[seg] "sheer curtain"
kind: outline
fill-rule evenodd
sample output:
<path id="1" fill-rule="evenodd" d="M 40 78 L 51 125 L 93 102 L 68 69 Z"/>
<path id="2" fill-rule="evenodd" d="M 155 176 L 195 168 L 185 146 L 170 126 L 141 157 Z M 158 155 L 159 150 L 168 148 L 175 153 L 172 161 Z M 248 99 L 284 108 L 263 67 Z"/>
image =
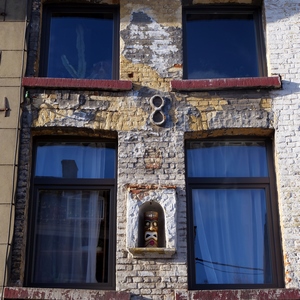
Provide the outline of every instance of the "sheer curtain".
<path id="1" fill-rule="evenodd" d="M 265 189 L 233 186 L 226 188 L 221 183 L 217 186 L 198 188 L 192 189 L 192 197 L 194 228 L 194 240 L 196 284 L 253 284 L 266 283 L 270 281 L 270 265 L 268 260 L 269 254 L 267 235 Z M 262 177 L 267 176 L 267 166 L 265 148 L 260 145 L 249 145 L 215 144 L 211 143 L 206 147 L 202 144 L 188 151 L 188 177 Z"/>
<path id="2" fill-rule="evenodd" d="M 240 283 L 264 283 L 264 263 L 265 216 L 266 210 L 265 205 L 264 190 L 224 189 L 194 189 L 192 193 L 194 213 L 195 239 L 195 258 L 197 283 L 221 284 Z"/>
<path id="3" fill-rule="evenodd" d="M 264 177 L 268 176 L 267 162 L 266 155 L 266 151 L 264 144 L 247 142 L 249 143 L 238 142 L 234 143 L 228 142 L 201 142 L 193 144 L 195 145 L 187 151 L 188 170 L 188 176 L 191 177 Z"/>
<path id="4" fill-rule="evenodd" d="M 39 191 L 38 216 L 36 234 L 36 245 L 35 282 L 57 282 L 61 283 L 68 282 L 79 282 L 92 283 L 96 282 L 97 248 L 100 232 L 100 225 L 104 203 L 104 198 L 101 196 L 99 191 L 91 190 L 78 190 L 74 189 L 68 190 L 43 190 Z M 37 161 L 36 176 L 42 176 L 63 177 L 62 160 L 75 161 L 77 169 L 77 178 L 104 178 L 105 148 L 76 146 L 56 146 L 47 146 L 38 148 Z"/>

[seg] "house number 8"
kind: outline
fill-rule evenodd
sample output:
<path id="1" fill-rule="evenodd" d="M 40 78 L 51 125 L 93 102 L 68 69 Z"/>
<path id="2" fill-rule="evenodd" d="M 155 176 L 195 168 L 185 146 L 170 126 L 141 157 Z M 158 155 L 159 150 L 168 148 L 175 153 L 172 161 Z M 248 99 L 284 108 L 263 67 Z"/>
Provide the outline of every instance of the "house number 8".
<path id="1" fill-rule="evenodd" d="M 163 106 L 164 108 L 165 101 L 162 97 L 158 95 L 154 95 L 150 100 L 150 104 L 153 109 L 153 111 L 150 116 L 150 119 L 152 123 L 158 126 L 160 126 L 164 124 L 166 120 L 166 116 L 165 115 L 162 111 Z"/>

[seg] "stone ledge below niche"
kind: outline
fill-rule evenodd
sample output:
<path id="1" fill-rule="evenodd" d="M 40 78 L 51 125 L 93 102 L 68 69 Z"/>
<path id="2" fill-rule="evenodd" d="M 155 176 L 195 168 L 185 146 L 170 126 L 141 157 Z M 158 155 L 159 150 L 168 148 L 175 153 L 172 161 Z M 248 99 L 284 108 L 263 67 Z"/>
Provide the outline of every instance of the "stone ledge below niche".
<path id="1" fill-rule="evenodd" d="M 176 249 L 174 248 L 158 248 L 160 247 L 154 248 L 139 247 L 137 248 L 128 248 L 129 253 L 131 253 L 134 259 L 135 258 L 172 258 L 172 256 L 176 253 Z"/>

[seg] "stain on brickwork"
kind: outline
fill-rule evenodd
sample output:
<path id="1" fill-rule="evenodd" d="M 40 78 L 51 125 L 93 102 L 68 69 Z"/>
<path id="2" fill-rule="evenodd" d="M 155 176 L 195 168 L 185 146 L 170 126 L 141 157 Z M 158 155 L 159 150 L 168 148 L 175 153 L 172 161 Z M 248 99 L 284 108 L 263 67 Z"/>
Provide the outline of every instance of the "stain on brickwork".
<path id="1" fill-rule="evenodd" d="M 145 168 L 149 170 L 152 169 L 157 169 L 161 168 L 162 162 L 162 154 L 159 149 L 152 147 L 145 149 L 144 160 L 145 164 Z"/>

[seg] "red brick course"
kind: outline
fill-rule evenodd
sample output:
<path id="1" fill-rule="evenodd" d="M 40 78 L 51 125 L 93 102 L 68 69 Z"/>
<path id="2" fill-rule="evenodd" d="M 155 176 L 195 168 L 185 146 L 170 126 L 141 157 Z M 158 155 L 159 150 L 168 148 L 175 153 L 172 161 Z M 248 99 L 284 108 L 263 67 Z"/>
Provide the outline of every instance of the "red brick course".
<path id="1" fill-rule="evenodd" d="M 63 78 L 29 77 L 24 77 L 22 80 L 22 84 L 24 87 L 41 88 L 47 88 L 70 89 L 94 89 L 99 90 L 120 91 L 126 91 L 132 89 L 132 81 L 116 80 L 99 80 L 81 79 Z"/>
<path id="2" fill-rule="evenodd" d="M 300 290 L 296 289 L 253 289 L 251 290 L 224 290 L 208 291 L 210 290 L 202 291 L 187 291 L 189 292 L 183 291 L 184 292 L 179 291 L 175 291 L 175 299 L 178 300 L 230 300 L 247 300 L 251 299 L 260 300 L 288 300 L 286 299 L 293 300 L 300 299 Z"/>
<path id="3" fill-rule="evenodd" d="M 270 77 L 262 77 L 240 78 L 235 78 L 213 79 L 186 80 L 171 80 L 171 87 L 172 91 L 196 91 L 215 90 L 238 89 L 270 89 L 281 88 L 281 80 L 280 76 L 274 76 Z"/>
<path id="4" fill-rule="evenodd" d="M 96 299 L 107 300 L 115 299 L 122 300 L 130 300 L 130 292 L 103 291 L 91 290 L 59 289 L 35 288 L 13 287 L 6 287 L 4 291 L 4 299 L 58 299 L 63 300 L 86 299 L 93 299 L 98 300 Z"/>

